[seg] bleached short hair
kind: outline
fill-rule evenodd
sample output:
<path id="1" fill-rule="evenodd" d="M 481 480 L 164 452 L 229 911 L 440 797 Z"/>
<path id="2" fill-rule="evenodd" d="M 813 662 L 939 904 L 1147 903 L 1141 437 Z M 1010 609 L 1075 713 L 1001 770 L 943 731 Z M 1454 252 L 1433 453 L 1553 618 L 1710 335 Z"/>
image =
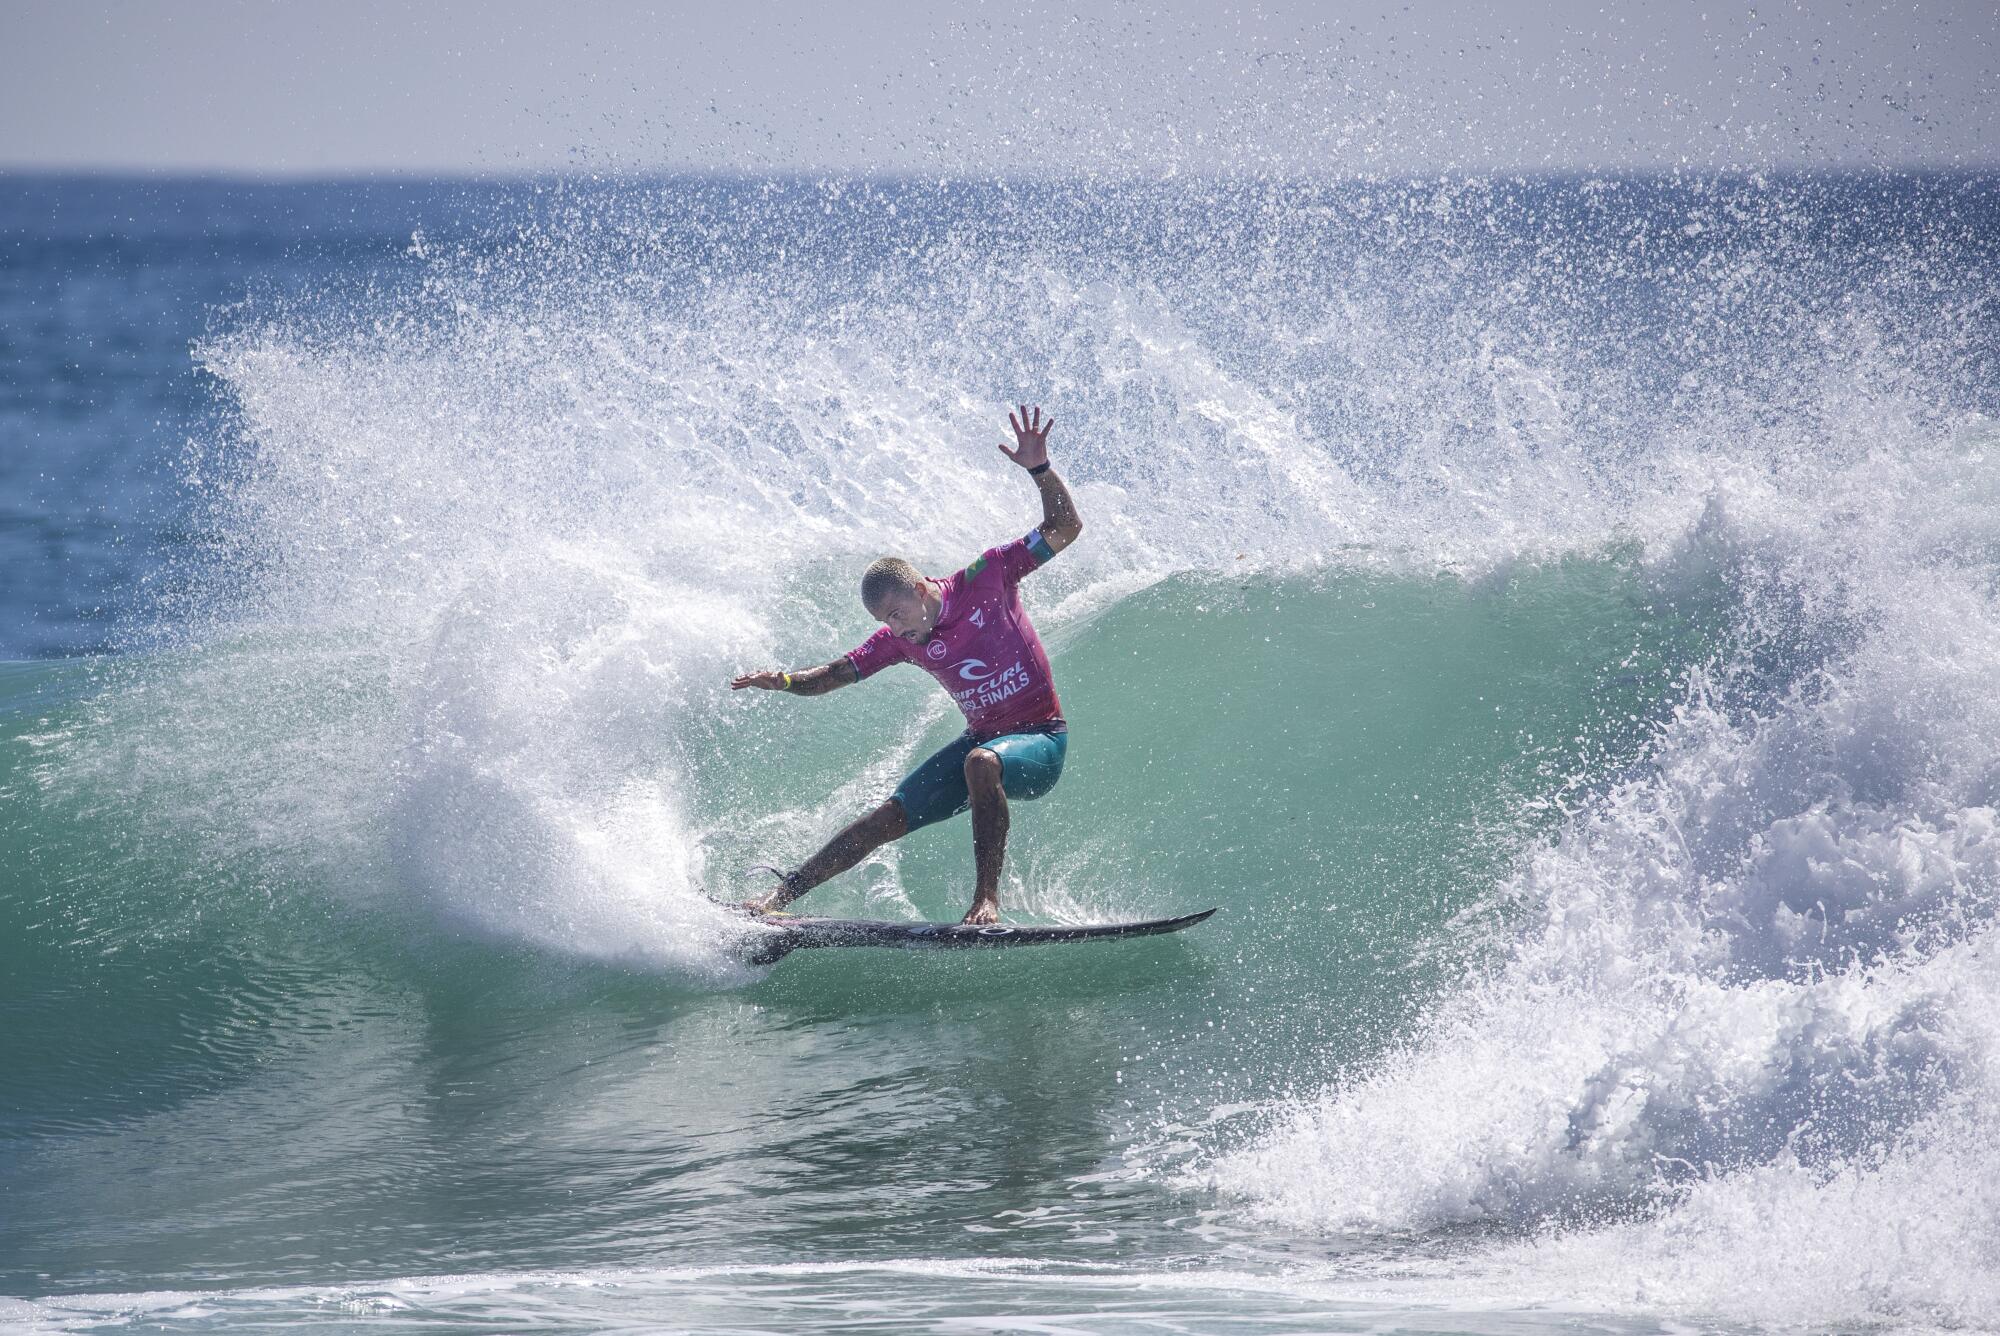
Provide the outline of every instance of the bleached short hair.
<path id="1" fill-rule="evenodd" d="M 919 592 L 925 577 L 912 563 L 900 557 L 885 556 L 871 563 L 864 572 L 860 587 L 861 601 L 871 614 L 875 612 L 881 600 L 896 591 Z"/>

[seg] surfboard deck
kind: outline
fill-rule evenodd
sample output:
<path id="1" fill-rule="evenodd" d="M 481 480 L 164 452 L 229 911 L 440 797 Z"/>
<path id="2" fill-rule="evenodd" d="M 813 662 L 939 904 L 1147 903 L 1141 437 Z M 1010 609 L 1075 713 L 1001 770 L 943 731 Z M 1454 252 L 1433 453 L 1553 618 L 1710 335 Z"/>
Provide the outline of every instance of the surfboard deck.
<path id="1" fill-rule="evenodd" d="M 750 960 L 754 964 L 772 964 L 795 950 L 852 947 L 929 950 L 981 949 L 1131 938 L 1177 932 L 1209 919 L 1217 910 L 1212 908 L 1194 913 L 1165 919 L 1079 925 L 971 925 L 952 923 L 864 920 L 799 916 L 786 914 L 746 915 L 777 932 L 755 942 Z"/>

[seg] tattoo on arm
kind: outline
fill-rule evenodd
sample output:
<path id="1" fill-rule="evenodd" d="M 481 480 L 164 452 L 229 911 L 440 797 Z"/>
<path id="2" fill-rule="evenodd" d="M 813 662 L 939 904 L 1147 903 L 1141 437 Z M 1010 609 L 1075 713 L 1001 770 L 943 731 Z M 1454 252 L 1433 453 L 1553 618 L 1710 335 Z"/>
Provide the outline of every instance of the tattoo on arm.
<path id="1" fill-rule="evenodd" d="M 1045 511 L 1040 531 L 1053 551 L 1060 551 L 1079 536 L 1083 527 L 1073 499 L 1061 477 L 1052 468 L 1034 477 L 1043 501 Z"/>
<path id="2" fill-rule="evenodd" d="M 823 694 L 858 681 L 858 674 L 851 660 L 842 656 L 826 664 L 790 674 L 789 693 L 802 696 L 814 696 Z"/>

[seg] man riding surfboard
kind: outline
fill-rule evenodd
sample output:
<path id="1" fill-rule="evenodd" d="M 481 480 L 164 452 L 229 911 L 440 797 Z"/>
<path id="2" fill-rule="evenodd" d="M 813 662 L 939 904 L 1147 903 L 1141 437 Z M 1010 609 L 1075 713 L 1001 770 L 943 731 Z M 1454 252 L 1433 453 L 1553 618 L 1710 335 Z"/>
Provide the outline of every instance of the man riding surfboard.
<path id="1" fill-rule="evenodd" d="M 883 557 L 866 568 L 860 589 L 865 608 L 884 625 L 854 650 L 821 666 L 793 672 L 763 671 L 739 675 L 729 685 L 813 697 L 859 681 L 894 663 L 914 663 L 939 680 L 966 717 L 967 731 L 912 771 L 889 799 L 838 833 L 765 896 L 746 903 L 754 912 L 773 913 L 857 863 L 883 844 L 968 809 L 972 812 L 976 881 L 973 903 L 963 923 L 998 923 L 998 888 L 1009 824 L 1009 799 L 1034 799 L 1049 791 L 1062 775 L 1067 733 L 1045 651 L 1022 605 L 1017 583 L 1079 537 L 1083 527 L 1070 493 L 1048 460 L 1047 437 L 1055 418 L 1042 419 L 1039 407 L 1020 406 L 1009 418 L 1017 445 L 997 448 L 1034 478 L 1045 508 L 1042 523 L 1023 537 L 987 550 L 964 569 L 944 579 L 929 579 L 903 558 Z"/>

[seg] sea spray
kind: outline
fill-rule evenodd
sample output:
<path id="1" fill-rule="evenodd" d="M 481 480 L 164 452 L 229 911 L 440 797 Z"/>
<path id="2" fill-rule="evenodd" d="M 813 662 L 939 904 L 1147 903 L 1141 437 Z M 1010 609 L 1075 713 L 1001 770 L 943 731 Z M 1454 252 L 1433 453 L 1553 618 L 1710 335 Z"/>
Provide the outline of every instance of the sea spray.
<path id="1" fill-rule="evenodd" d="M 650 186 L 540 193 L 516 226 L 454 244 L 420 235 L 398 274 L 246 309 L 200 350 L 227 410 L 190 456 L 211 533 L 174 609 L 181 639 L 220 643 L 255 626 L 263 647 L 199 689 L 244 695 L 210 743 L 174 748 L 219 829 L 280 829 L 336 881 L 431 895 L 449 921 L 604 956 L 703 939 L 683 965 L 724 968 L 697 884 L 731 894 L 736 864 L 767 857 L 726 837 L 762 811 L 712 800 L 730 787 L 715 748 L 772 754 L 769 711 L 728 698 L 720 684 L 749 663 L 828 657 L 868 627 L 841 589 L 870 556 L 898 550 L 942 570 L 1033 518 L 992 444 L 1006 402 L 1039 395 L 1062 407 L 1059 446 L 1093 536 L 1037 583 L 1052 630 L 1173 572 L 1285 571 L 1359 562 L 1471 575 L 1625 540 L 1671 544 L 1733 472 L 1783 466 L 1810 415 L 1884 368 L 1883 345 L 1935 364 L 1980 336 L 1915 339 L 1903 292 L 1940 281 L 1958 201 L 1905 220 L 1868 193 L 1809 182 L 1587 182 L 1569 189 L 1471 182 L 1196 187 Z M 799 792 L 796 840 L 849 814 Z M 635 909 L 579 934 L 602 890 Z M 683 905 L 671 926 L 642 924 L 647 899 Z M 1869 247 L 1827 255 L 1865 217 Z M 253 778 L 237 762 L 245 745 L 266 759 Z M 1963 277 L 1934 302 L 1969 300 Z M 586 815 L 618 810 L 617 835 Z"/>

